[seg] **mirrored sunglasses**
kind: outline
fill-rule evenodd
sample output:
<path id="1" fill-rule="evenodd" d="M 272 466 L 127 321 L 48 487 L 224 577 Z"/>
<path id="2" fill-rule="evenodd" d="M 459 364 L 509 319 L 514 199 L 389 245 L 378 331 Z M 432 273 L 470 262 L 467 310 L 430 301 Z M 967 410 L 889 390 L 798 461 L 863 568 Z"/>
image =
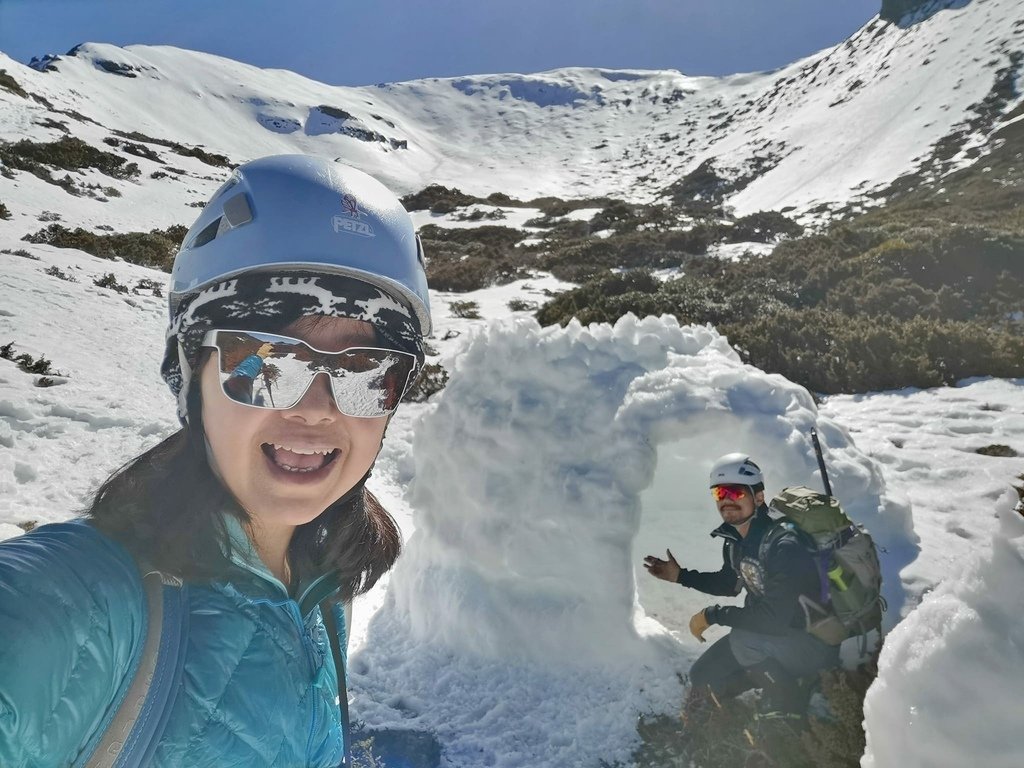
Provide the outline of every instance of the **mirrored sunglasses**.
<path id="1" fill-rule="evenodd" d="M 718 485 L 711 488 L 711 492 L 715 501 L 729 500 L 736 501 L 741 499 L 749 493 L 749 487 L 741 485 Z"/>
<path id="2" fill-rule="evenodd" d="M 349 416 L 367 418 L 384 416 L 393 412 L 408 389 L 417 366 L 416 356 L 397 350 L 371 347 L 353 347 L 334 352 L 319 350 L 298 339 L 270 333 L 220 329 L 207 332 L 202 346 L 215 349 L 221 388 L 225 395 L 233 401 L 247 406 L 275 410 L 286 410 L 298 404 L 319 373 L 328 374 L 334 399 L 339 411 Z"/>

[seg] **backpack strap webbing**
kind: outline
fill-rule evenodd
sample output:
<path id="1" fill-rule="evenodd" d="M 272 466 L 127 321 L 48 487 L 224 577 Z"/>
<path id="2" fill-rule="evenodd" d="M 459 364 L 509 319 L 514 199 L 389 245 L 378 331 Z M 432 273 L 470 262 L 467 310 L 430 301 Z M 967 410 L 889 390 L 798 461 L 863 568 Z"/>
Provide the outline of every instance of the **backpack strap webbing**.
<path id="1" fill-rule="evenodd" d="M 783 535 L 790 533 L 796 536 L 803 544 L 814 560 L 819 579 L 818 608 L 828 605 L 830 601 L 830 588 L 827 573 L 828 569 L 827 560 L 831 553 L 818 551 L 812 538 L 787 517 L 782 517 L 773 520 L 773 525 L 764 536 L 759 547 L 758 556 L 763 565 L 766 561 L 768 552 Z M 808 609 L 804 606 L 805 614 Z"/>
<path id="2" fill-rule="evenodd" d="M 346 612 L 342 612 L 342 625 L 339 632 L 337 617 L 335 610 L 336 606 L 326 601 L 320 604 L 322 617 L 326 628 L 334 661 L 338 687 L 339 705 L 341 716 L 344 753 L 344 766 L 351 766 L 351 731 L 348 705 L 346 656 L 342 649 L 340 633 L 344 633 L 347 642 Z"/>
<path id="3" fill-rule="evenodd" d="M 147 602 L 147 632 L 139 662 L 126 694 L 84 768 L 136 768 L 149 763 L 166 725 L 182 673 L 188 632 L 187 587 L 181 584 L 164 584 L 162 574 L 154 571 L 146 574 L 143 580 Z"/>

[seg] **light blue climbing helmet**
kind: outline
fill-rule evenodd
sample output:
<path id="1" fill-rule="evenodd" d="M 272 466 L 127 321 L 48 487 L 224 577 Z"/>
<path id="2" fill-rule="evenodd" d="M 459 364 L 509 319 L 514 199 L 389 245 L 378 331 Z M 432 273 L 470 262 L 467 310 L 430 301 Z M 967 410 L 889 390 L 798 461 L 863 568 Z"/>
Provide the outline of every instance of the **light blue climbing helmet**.
<path id="1" fill-rule="evenodd" d="M 259 159 L 240 166 L 212 198 L 185 237 L 174 262 L 169 293 L 170 315 L 173 319 L 182 300 L 213 284 L 251 271 L 307 271 L 345 275 L 368 282 L 408 305 L 415 313 L 424 337 L 432 331 L 423 251 L 411 219 L 395 195 L 374 178 L 354 168 L 326 158 L 303 155 L 279 155 Z"/>

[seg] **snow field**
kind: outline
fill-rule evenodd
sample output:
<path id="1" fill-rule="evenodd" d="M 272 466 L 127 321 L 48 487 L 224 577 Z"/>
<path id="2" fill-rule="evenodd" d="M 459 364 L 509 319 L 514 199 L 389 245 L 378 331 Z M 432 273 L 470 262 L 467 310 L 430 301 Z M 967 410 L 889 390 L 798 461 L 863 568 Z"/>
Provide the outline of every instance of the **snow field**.
<path id="1" fill-rule="evenodd" d="M 980 557 L 964 558 L 954 577 L 945 581 L 891 633 L 879 663 L 879 678 L 865 698 L 865 725 L 868 742 L 862 765 L 867 768 L 895 765 L 917 767 L 977 765 L 989 768 L 1013 768 L 1021 764 L 1022 752 L 1018 730 L 1014 728 L 1020 709 L 1020 693 L 1024 680 L 1024 592 L 1020 589 L 1024 570 L 1024 518 L 1012 509 L 1017 494 L 1007 489 L 994 505 L 999 510 L 1000 528 L 991 541 L 991 549 Z"/>

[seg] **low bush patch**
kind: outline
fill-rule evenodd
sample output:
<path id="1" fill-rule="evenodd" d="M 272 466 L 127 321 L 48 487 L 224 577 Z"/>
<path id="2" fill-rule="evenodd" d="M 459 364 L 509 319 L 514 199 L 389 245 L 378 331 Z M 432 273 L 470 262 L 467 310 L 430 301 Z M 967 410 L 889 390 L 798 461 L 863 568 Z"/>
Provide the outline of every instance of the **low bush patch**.
<path id="1" fill-rule="evenodd" d="M 507 304 L 509 310 L 514 312 L 529 311 L 535 311 L 538 307 L 537 302 L 533 301 L 516 298 L 513 298 Z"/>
<path id="2" fill-rule="evenodd" d="M 182 225 L 175 225 L 163 230 L 152 230 L 148 233 L 138 232 L 99 235 L 80 228 L 70 229 L 55 223 L 35 233 L 27 235 L 22 239 L 32 243 L 52 245 L 63 248 L 77 248 L 98 257 L 110 259 L 120 258 L 127 262 L 170 271 L 174 256 L 188 229 Z"/>
<path id="3" fill-rule="evenodd" d="M 72 192 L 74 185 L 70 179 L 56 180 L 48 168 L 78 171 L 92 167 L 113 178 L 127 180 L 138 178 L 140 171 L 137 164 L 128 162 L 122 157 L 96 148 L 77 138 L 66 136 L 54 142 L 36 142 L 26 139 L 13 143 L 0 143 L 0 162 L 7 168 L 29 172 L 43 180 Z"/>
<path id="4" fill-rule="evenodd" d="M 513 281 L 527 276 L 535 258 L 532 252 L 516 246 L 526 235 L 520 231 L 506 227 L 490 225 L 464 229 L 449 229 L 428 225 L 421 228 L 420 233 L 426 259 L 428 282 L 433 290 L 464 292 Z"/>
<path id="5" fill-rule="evenodd" d="M 24 249 L 1 249 L 0 253 L 12 255 L 32 260 L 39 261 L 41 258 Z"/>
<path id="6" fill-rule="evenodd" d="M 410 388 L 404 399 L 413 402 L 425 402 L 434 394 L 442 390 L 446 385 L 449 379 L 449 375 L 446 369 L 439 363 L 429 363 L 424 366 L 420 375 Z"/>
<path id="7" fill-rule="evenodd" d="M 28 353 L 14 354 L 14 342 L 9 342 L 0 346 L 0 358 L 14 361 L 19 369 L 26 373 L 53 376 L 64 376 L 59 372 L 51 369 L 52 362 L 42 355 L 35 359 Z"/>
<path id="8" fill-rule="evenodd" d="M 93 284 L 98 287 L 111 289 L 121 294 L 128 294 L 130 289 L 126 285 L 119 283 L 113 273 L 107 273 L 93 280 Z"/>
<path id="9" fill-rule="evenodd" d="M 465 319 L 481 319 L 478 302 L 472 301 L 453 301 L 449 303 L 449 307 L 454 317 Z"/>
<path id="10" fill-rule="evenodd" d="M 25 91 L 11 75 L 9 75 L 5 69 L 0 69 L 0 87 L 23 98 L 29 98 L 29 94 Z"/>
<path id="11" fill-rule="evenodd" d="M 769 372 L 778 372 L 816 392 L 831 393 L 944 385 L 971 376 L 1021 377 L 1024 373 L 1024 325 L 1018 321 L 1024 287 L 1024 218 L 1009 214 L 996 219 L 981 205 L 973 218 L 960 209 L 957 223 L 896 206 L 890 214 L 876 210 L 812 235 L 782 240 L 769 255 L 732 261 L 687 255 L 717 240 L 787 237 L 798 232 L 786 219 L 762 213 L 739 219 L 720 231 L 717 224 L 697 225 L 688 232 L 637 232 L 609 238 L 602 245 L 586 241 L 557 248 L 538 258 L 539 266 L 581 285 L 552 299 L 536 313 L 540 323 L 613 322 L 623 314 L 673 314 L 683 323 L 714 323 L 749 362 Z M 608 270 L 623 263 L 637 264 L 648 269 L 680 265 L 686 274 L 663 282 L 646 273 L 611 275 Z M 1004 189 L 988 200 L 1020 211 L 1024 195 L 1008 199 Z"/>
<path id="12" fill-rule="evenodd" d="M 56 265 L 52 265 L 43 271 L 46 274 L 68 282 L 78 282 L 74 276 L 66 273 Z"/>

